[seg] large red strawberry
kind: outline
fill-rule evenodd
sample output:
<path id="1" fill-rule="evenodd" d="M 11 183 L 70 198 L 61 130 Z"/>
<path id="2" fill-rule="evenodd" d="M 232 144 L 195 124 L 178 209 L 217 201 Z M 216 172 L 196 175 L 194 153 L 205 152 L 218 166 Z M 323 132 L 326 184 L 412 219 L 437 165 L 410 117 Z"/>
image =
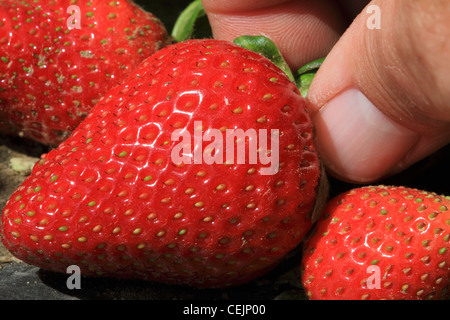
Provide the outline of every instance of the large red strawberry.
<path id="1" fill-rule="evenodd" d="M 449 289 L 450 254 L 449 246 L 450 236 L 450 198 L 431 193 L 403 187 L 378 186 L 357 188 L 336 197 L 328 204 L 313 236 L 308 240 L 302 263 L 303 275 L 303 284 L 310 299 L 434 299 L 445 298 Z"/>
<path id="2" fill-rule="evenodd" d="M 115 1 L 107 0 L 78 1 L 66 0 L 33 1 L 5 0 L 0 3 L 0 130 L 33 139 L 45 144 L 56 145 L 63 141 L 84 118 L 90 110 L 107 90 L 120 83 L 146 58 L 168 42 L 168 36 L 162 23 L 153 15 L 142 10 L 130 0 Z"/>
<path id="3" fill-rule="evenodd" d="M 269 60 L 258 54 L 228 42 L 213 40 L 191 40 L 164 48 L 145 61 L 125 83 L 109 91 L 72 135 L 56 149 L 43 156 L 31 174 L 12 196 L 5 207 L 2 217 L 4 244 L 19 258 L 43 268 L 63 272 L 72 264 L 80 266 L 83 274 L 138 278 L 207 287 L 227 286 L 245 282 L 268 271 L 301 242 L 312 223 L 311 216 L 316 197 L 320 174 L 319 160 L 314 148 L 311 124 L 304 100 L 293 82 Z M 241 135 L 237 141 L 226 142 L 226 134 L 247 132 L 250 138 Z M 245 163 L 238 163 L 240 141 L 245 144 Z M 226 155 L 237 143 L 235 154 L 227 160 Z M 224 153 L 212 163 L 210 158 L 219 154 Z M 198 136 L 203 136 L 203 145 L 198 144 Z M 270 156 L 274 162 L 262 161 Z"/>

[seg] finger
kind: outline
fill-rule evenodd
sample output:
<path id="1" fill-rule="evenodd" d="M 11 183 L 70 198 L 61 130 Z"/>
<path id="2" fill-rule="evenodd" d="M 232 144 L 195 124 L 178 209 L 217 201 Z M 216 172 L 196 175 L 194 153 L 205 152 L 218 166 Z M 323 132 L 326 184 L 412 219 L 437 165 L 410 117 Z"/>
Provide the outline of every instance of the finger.
<path id="1" fill-rule="evenodd" d="M 344 180 L 363 183 L 370 182 L 401 171 L 450 142 L 450 88 L 448 54 L 450 47 L 448 40 L 450 33 L 450 4 L 445 1 L 402 1 L 377 0 L 370 3 L 356 19 L 330 53 L 315 78 L 309 90 L 309 101 L 313 111 L 313 119 L 316 129 L 316 144 L 325 164 L 330 172 Z M 379 8 L 380 29 L 373 24 L 374 12 L 369 10 Z"/>
<path id="2" fill-rule="evenodd" d="M 228 0 L 203 0 L 204 7 L 208 15 L 214 38 L 231 41 L 240 35 L 264 35 L 272 40 L 278 47 L 288 63 L 293 69 L 297 69 L 308 62 L 324 56 L 328 53 L 344 31 L 346 26 L 344 17 L 335 2 L 325 0 L 317 1 L 296 0 L 291 1 L 285 0 L 250 0 L 246 1 Z"/>

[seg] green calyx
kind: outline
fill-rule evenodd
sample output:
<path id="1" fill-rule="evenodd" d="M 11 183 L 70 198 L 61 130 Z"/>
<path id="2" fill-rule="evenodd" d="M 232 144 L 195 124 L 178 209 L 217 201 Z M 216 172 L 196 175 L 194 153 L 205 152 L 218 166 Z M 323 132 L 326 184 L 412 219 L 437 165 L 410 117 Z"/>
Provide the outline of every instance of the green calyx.
<path id="1" fill-rule="evenodd" d="M 318 59 L 303 66 L 294 73 L 292 73 L 291 69 L 274 43 L 269 39 L 263 36 L 248 36 L 246 35 L 236 38 L 233 42 L 241 47 L 258 53 L 269 59 L 285 73 L 291 81 L 295 82 L 302 96 L 306 97 L 309 88 L 315 75 L 323 62 L 325 58 Z"/>
<path id="2" fill-rule="evenodd" d="M 276 46 L 271 40 L 266 37 L 262 36 L 251 36 L 245 35 L 235 39 L 233 42 L 239 46 L 249 50 L 260 54 L 272 61 L 276 65 L 286 74 L 291 81 L 295 81 L 294 77 L 287 63 Z"/>
<path id="3" fill-rule="evenodd" d="M 325 58 L 320 58 L 305 65 L 299 69 L 297 71 L 294 75 L 296 84 L 299 89 L 302 96 L 306 97 L 307 93 L 315 75 L 319 69 L 323 62 Z"/>

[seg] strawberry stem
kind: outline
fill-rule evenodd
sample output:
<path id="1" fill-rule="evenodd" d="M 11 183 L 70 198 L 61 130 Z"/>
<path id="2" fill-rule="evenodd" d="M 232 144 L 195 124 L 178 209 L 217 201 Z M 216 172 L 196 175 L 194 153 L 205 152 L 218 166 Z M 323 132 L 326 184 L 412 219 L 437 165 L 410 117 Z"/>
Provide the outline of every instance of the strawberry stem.
<path id="1" fill-rule="evenodd" d="M 271 40 L 266 37 L 262 36 L 251 36 L 245 35 L 235 39 L 233 42 L 239 46 L 252 51 L 260 54 L 272 61 L 276 65 L 286 74 L 291 81 L 295 81 L 294 77 L 287 63 L 276 46 Z"/>
<path id="2" fill-rule="evenodd" d="M 181 42 L 187 40 L 191 38 L 194 32 L 195 23 L 202 17 L 204 17 L 206 14 L 201 0 L 195 0 L 187 6 L 182 12 L 176 21 L 172 30 L 172 37 L 175 42 Z"/>

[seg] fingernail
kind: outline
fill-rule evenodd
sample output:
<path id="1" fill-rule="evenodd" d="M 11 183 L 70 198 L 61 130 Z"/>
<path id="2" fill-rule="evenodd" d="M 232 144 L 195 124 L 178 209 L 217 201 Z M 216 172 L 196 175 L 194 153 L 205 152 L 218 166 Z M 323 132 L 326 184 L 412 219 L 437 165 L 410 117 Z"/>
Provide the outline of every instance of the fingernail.
<path id="1" fill-rule="evenodd" d="M 316 131 L 316 146 L 326 167 L 339 178 L 358 183 L 365 183 L 375 181 L 389 173 L 417 143 L 419 135 L 395 122 L 378 110 L 372 102 L 362 93 L 356 89 L 349 89 L 335 97 L 319 110 L 313 119 Z"/>

